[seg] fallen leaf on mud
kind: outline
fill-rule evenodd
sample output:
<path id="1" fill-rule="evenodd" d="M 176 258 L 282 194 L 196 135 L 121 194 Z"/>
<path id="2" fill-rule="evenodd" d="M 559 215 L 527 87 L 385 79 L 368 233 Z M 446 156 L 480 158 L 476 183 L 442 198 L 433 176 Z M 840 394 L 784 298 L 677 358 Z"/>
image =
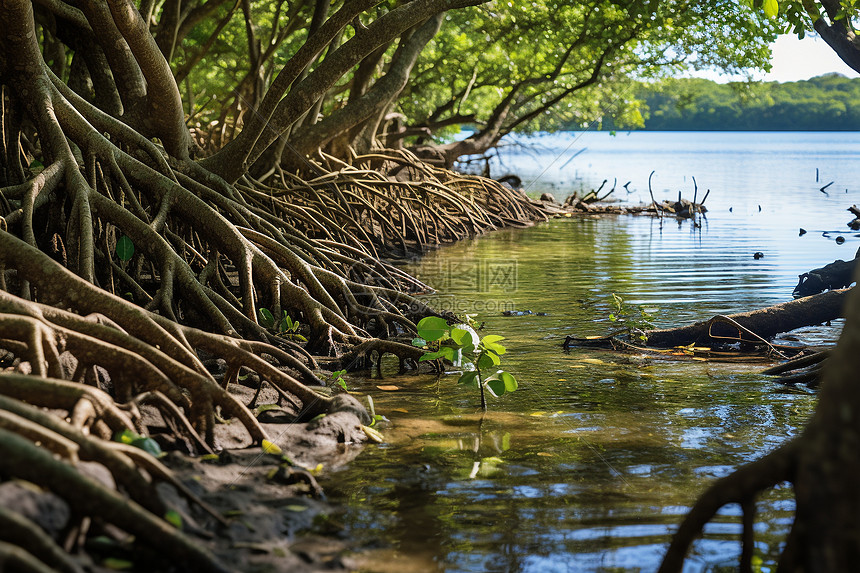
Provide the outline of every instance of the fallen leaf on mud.
<path id="1" fill-rule="evenodd" d="M 283 508 L 289 511 L 296 512 L 300 512 L 305 511 L 309 508 L 308 507 L 303 505 L 288 505 Z"/>
<path id="2" fill-rule="evenodd" d="M 595 340 L 603 338 L 603 336 L 593 335 L 595 336 L 586 336 L 585 339 L 588 340 Z"/>
<path id="3" fill-rule="evenodd" d="M 578 364 L 574 365 L 570 365 L 571 368 L 584 368 L 584 365 Z"/>
<path id="4" fill-rule="evenodd" d="M 603 364 L 605 364 L 605 362 L 599 359 L 593 358 L 583 358 L 585 359 L 581 359 L 578 361 L 585 363 L 598 365 Z"/>
<path id="5" fill-rule="evenodd" d="M 408 410 L 407 410 L 403 408 L 393 408 L 391 411 L 403 413 L 408 413 Z"/>
<path id="6" fill-rule="evenodd" d="M 568 379 L 561 378 L 557 380 L 560 382 L 566 382 L 567 380 Z"/>
<path id="7" fill-rule="evenodd" d="M 538 452 L 537 454 L 538 456 L 547 457 L 553 457 L 556 455 L 548 452 Z"/>
<path id="8" fill-rule="evenodd" d="M 400 389 L 398 386 L 394 385 L 378 385 L 376 386 L 379 390 L 386 391 L 396 391 Z"/>
<path id="9" fill-rule="evenodd" d="M 529 415 L 531 416 L 542 416 L 546 414 L 546 412 L 534 412 Z"/>
<path id="10" fill-rule="evenodd" d="M 692 359 L 696 361 L 703 361 L 707 362 L 708 360 L 707 358 L 697 357 L 693 357 Z"/>
<path id="11" fill-rule="evenodd" d="M 279 454 L 283 452 L 280 447 L 266 439 L 262 439 L 262 449 L 264 453 L 271 454 Z"/>
<path id="12" fill-rule="evenodd" d="M 362 428 L 368 439 L 377 443 L 384 443 L 384 438 L 382 434 L 376 430 L 367 426 L 362 425 Z"/>

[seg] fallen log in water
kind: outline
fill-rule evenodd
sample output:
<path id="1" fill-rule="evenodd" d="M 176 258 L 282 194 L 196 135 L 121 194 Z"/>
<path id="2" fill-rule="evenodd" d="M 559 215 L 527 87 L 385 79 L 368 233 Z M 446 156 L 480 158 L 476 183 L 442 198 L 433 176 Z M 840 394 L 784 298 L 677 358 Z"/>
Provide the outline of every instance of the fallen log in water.
<path id="1" fill-rule="evenodd" d="M 844 288 L 854 282 L 853 277 L 854 270 L 860 254 L 860 249 L 854 259 L 849 261 L 837 260 L 820 268 L 813 269 L 806 273 L 799 275 L 799 280 L 792 294 L 796 298 L 805 297 L 828 290 Z"/>
<path id="2" fill-rule="evenodd" d="M 667 348 L 692 344 L 701 345 L 725 344 L 736 342 L 761 343 L 779 334 L 806 326 L 821 324 L 842 316 L 842 308 L 846 293 L 851 289 L 839 289 L 748 312 L 716 317 L 677 328 L 648 330 L 644 332 L 647 339 L 647 346 L 654 348 Z M 567 336 L 563 344 L 565 349 L 576 346 L 611 346 L 619 340 L 613 336 L 594 339 L 585 339 Z"/>

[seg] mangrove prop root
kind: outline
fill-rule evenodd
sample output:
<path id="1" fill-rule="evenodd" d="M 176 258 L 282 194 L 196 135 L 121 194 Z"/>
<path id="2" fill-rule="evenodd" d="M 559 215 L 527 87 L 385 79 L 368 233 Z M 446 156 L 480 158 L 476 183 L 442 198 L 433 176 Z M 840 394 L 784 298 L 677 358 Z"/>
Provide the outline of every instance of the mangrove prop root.
<path id="1" fill-rule="evenodd" d="M 34 559 L 37 554 L 43 564 L 48 566 L 48 570 L 55 570 L 65 573 L 84 573 L 83 567 L 77 563 L 48 535 L 38 526 L 30 520 L 14 512 L 0 507 L 0 543 L 17 545 L 19 551 L 26 552 Z M 0 556 L 5 549 L 0 548 Z"/>
<path id="2" fill-rule="evenodd" d="M 728 504 L 739 503 L 745 508 L 744 515 L 746 516 L 749 505 L 757 494 L 779 483 L 793 479 L 798 450 L 797 441 L 792 441 L 764 457 L 740 468 L 732 474 L 717 481 L 700 496 L 675 533 L 659 570 L 660 573 L 676 573 L 682 570 L 684 560 L 691 544 L 702 532 L 703 528 L 716 514 L 719 509 Z M 745 526 L 743 541 L 751 541 L 750 534 Z M 741 555 L 745 555 L 753 549 L 745 545 Z"/>
<path id="3" fill-rule="evenodd" d="M 64 496 L 76 512 L 111 521 L 144 543 L 163 549 L 190 570 L 223 571 L 211 556 L 161 520 L 163 505 L 153 491 L 153 481 L 177 482 L 157 463 L 129 449 L 99 442 L 127 429 L 149 434 L 143 413 L 157 411 L 173 433 L 186 437 L 201 453 L 214 451 L 217 417 L 233 418 L 256 444 L 269 438 L 254 414 L 229 389 L 241 369 L 250 370 L 310 415 L 329 411 L 336 402 L 310 388 L 321 384 L 313 355 L 341 356 L 354 365 L 366 356 L 397 354 L 404 368 L 416 360 L 421 351 L 387 339 L 412 335 L 418 320 L 435 312 L 413 295 L 433 290 L 379 256 L 413 256 L 433 247 L 509 225 L 523 226 L 547 219 L 554 211 L 496 182 L 432 167 L 408 152 L 383 150 L 342 160 L 322 153 L 312 159 L 313 174 L 289 174 L 278 165 L 258 181 L 248 174 L 232 184 L 211 173 L 182 150 L 183 130 L 158 133 L 161 144 L 71 90 L 44 62 L 30 2 L 10 2 L 2 7 L 3 26 L 21 33 L 0 35 L 3 53 L 16 54 L 15 64 L 1 62 L 3 94 L 17 103 L 1 110 L 33 133 L 14 155 L 14 175 L 0 191 L 0 355 L 15 371 L 0 372 L 1 421 L 0 462 L 5 474 L 33 481 Z M 81 476 L 73 467 L 76 459 L 96 461 L 107 468 L 131 502 Z M 132 43 L 141 39 L 119 9 L 97 13 Z M 0 554 L 27 570 L 40 570 L 26 556 L 3 545 Z M 288 317 L 300 329 L 278 337 L 279 325 L 260 324 L 267 313 L 283 325 Z M 69 422 L 53 421 L 23 403 L 67 412 Z M 203 365 L 226 362 L 224 386 Z M 58 460 L 32 445 L 34 439 L 62 455 Z M 75 16 L 86 25 L 96 12 Z M 151 70 L 152 60 L 137 63 Z"/>
<path id="4" fill-rule="evenodd" d="M 0 457 L 3 461 L 4 472 L 44 487 L 64 499 L 71 508 L 82 515 L 96 515 L 135 536 L 139 541 L 157 549 L 162 554 L 168 554 L 178 562 L 193 570 L 228 572 L 199 542 L 194 542 L 161 518 L 150 513 L 142 507 L 82 475 L 73 467 L 53 458 L 49 453 L 14 433 L 0 428 Z"/>

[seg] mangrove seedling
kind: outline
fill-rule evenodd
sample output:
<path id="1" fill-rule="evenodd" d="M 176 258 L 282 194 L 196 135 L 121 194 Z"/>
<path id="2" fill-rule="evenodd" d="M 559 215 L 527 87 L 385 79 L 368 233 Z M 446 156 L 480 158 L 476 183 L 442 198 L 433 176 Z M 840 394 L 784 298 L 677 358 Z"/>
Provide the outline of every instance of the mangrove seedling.
<path id="1" fill-rule="evenodd" d="M 619 323 L 631 339 L 636 338 L 640 340 L 644 343 L 647 343 L 647 336 L 644 331 L 655 328 L 652 322 L 653 316 L 646 311 L 642 306 L 626 304 L 621 296 L 611 293 L 611 301 L 612 311 L 609 316 L 609 321 Z"/>
<path id="2" fill-rule="evenodd" d="M 343 377 L 344 374 L 346 374 L 346 370 L 339 370 L 331 374 L 331 377 L 337 385 L 343 389 L 343 391 L 348 392 L 347 385 Z"/>
<path id="3" fill-rule="evenodd" d="M 260 325 L 267 329 L 276 331 L 278 335 L 290 340 L 301 342 L 307 342 L 307 339 L 302 335 L 298 333 L 300 322 L 291 318 L 284 310 L 283 315 L 280 319 L 276 319 L 270 310 L 266 308 L 260 308 L 258 312 L 259 320 Z"/>
<path id="4" fill-rule="evenodd" d="M 457 383 L 479 388 L 482 410 L 487 411 L 485 392 L 485 388 L 496 397 L 517 390 L 518 384 L 514 376 L 504 370 L 497 370 L 492 375 L 485 374 L 501 364 L 501 355 L 506 354 L 506 348 L 499 343 L 504 337 L 497 335 L 488 335 L 480 338 L 470 326 L 463 324 L 450 327 L 444 319 L 437 317 L 426 317 L 417 324 L 418 336 L 411 342 L 414 346 L 428 350 L 418 361 L 446 359 L 456 366 L 464 365 L 464 371 Z"/>

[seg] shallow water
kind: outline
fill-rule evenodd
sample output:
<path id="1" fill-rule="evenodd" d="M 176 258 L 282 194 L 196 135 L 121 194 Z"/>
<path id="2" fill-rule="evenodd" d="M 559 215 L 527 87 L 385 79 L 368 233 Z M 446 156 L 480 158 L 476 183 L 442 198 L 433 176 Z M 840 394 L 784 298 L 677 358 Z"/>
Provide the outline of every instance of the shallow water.
<path id="1" fill-rule="evenodd" d="M 707 204 L 713 208 L 701 227 L 640 217 L 577 218 L 557 220 L 525 230 L 505 230 L 438 250 L 407 268 L 440 291 L 435 305 L 460 312 L 477 312 L 487 331 L 505 336 L 509 351 L 502 364 L 520 380 L 519 391 L 490 401 L 490 412 L 482 419 L 477 412 L 477 396 L 456 387 L 456 373 L 440 378 L 424 376 L 347 377 L 352 391 L 372 394 L 378 411 L 392 420 L 383 430 L 387 444 L 368 447 L 350 466 L 324 478 L 331 500 L 345 505 L 337 520 L 364 555 L 367 571 L 654 571 L 681 516 L 707 484 L 743 463 L 757 458 L 797 433 L 814 408 L 815 396 L 782 388 L 758 373 L 766 364 L 728 364 L 579 350 L 564 352 L 560 346 L 565 334 L 594 335 L 609 332 L 610 292 L 650 309 L 658 326 L 678 325 L 720 313 L 737 312 L 788 300 L 798 274 L 841 257 L 851 258 L 858 243 L 845 226 L 854 191 L 826 197 L 815 187 L 813 167 L 811 181 L 756 189 L 752 209 L 748 197 L 754 191 L 713 187 Z M 735 570 L 739 553 L 739 508 L 730 505 L 706 528 L 704 538 L 696 543 L 686 571 Z M 772 569 L 792 515 L 791 491 L 786 485 L 760 500 L 756 540 L 763 571 Z M 791 134 L 779 134 L 778 153 L 743 178 L 780 180 L 802 157 L 803 138 L 792 145 Z M 678 160 L 652 152 L 663 147 L 666 156 L 680 156 L 693 139 L 715 134 L 675 134 L 675 152 L 658 133 L 637 143 L 651 154 L 646 162 L 630 148 L 623 155 L 630 167 Z M 815 344 L 834 340 L 839 326 L 806 329 L 799 337 Z M 818 162 L 834 166 L 847 153 L 860 154 L 860 139 Z M 799 228 L 839 231 L 848 240 L 843 246 L 817 232 L 798 237 Z M 545 312 L 548 316 L 503 317 L 500 311 L 513 308 Z M 731 150 L 722 149 L 713 165 L 732 164 Z M 592 152 L 590 164 L 608 166 L 613 162 Z M 751 150 L 736 144 L 736 158 L 754 156 Z M 794 158 L 781 169 L 773 163 L 779 155 Z M 753 134 L 744 134 L 751 149 L 759 145 Z M 395 385 L 398 390 L 380 391 L 379 385 Z"/>

